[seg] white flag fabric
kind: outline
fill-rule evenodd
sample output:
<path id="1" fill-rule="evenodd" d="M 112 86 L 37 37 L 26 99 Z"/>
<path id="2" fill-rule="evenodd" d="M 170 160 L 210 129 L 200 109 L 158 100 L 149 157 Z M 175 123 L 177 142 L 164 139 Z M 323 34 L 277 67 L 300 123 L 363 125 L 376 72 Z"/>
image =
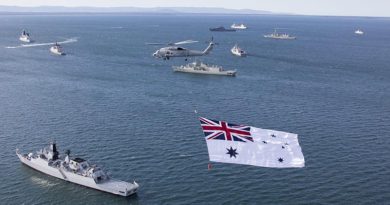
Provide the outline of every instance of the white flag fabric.
<path id="1" fill-rule="evenodd" d="M 304 167 L 305 165 L 304 157 L 299 144 L 297 134 L 290 133 L 247 126 L 231 124 L 223 121 L 216 121 L 200 117 L 200 121 L 204 132 L 209 154 L 210 161 L 228 163 L 241 164 L 265 167 L 280 168 L 297 168 Z"/>

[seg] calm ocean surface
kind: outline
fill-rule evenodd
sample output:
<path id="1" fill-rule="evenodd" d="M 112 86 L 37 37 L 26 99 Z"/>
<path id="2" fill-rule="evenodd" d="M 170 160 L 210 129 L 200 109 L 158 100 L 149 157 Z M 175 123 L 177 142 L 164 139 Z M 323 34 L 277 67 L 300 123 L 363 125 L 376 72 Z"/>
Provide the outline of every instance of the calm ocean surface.
<path id="1" fill-rule="evenodd" d="M 60 16 L 42 16 L 0 15 L 0 204 L 390 204 L 390 19 L 378 18 L 275 16 L 246 17 L 242 16 Z M 211 171 L 207 170 L 208 158 L 206 145 L 194 109 L 202 116 L 265 128 L 298 133 L 307 166 L 301 169 L 273 169 L 240 165 L 214 163 Z M 101 165 L 115 178 L 130 181 L 134 179 L 141 185 L 138 195 L 125 198 L 97 191 L 47 176 L 22 165 L 14 154 L 16 146 L 24 152 L 39 150 L 54 138 L 60 150 L 71 149 L 72 153 Z M 239 70 L 237 78 L 173 73 L 171 66 L 185 64 L 184 59 L 165 61 L 154 59 L 151 55 L 158 47 L 144 46 L 144 42 L 166 42 L 190 39 L 202 41 L 185 47 L 196 49 L 204 49 L 212 35 L 219 44 L 209 56 L 202 58 L 205 62 Z M 68 55 L 61 57 L 50 55 L 48 46 L 12 49 L 5 47 L 19 45 L 18 37 L 22 29 L 30 31 L 36 43 L 60 41 L 77 36 L 78 42 L 63 45 Z M 247 31 L 232 33 L 210 33 L 208 27 L 223 25 L 228 26 L 234 22 L 244 22 L 251 28 Z M 263 38 L 262 35 L 272 32 L 274 27 L 288 28 L 287 32 L 298 37 L 296 41 L 277 41 Z M 252 55 L 246 58 L 233 57 L 229 50 L 236 42 Z M 355 36 L 353 31 L 361 27 L 367 35 Z"/>

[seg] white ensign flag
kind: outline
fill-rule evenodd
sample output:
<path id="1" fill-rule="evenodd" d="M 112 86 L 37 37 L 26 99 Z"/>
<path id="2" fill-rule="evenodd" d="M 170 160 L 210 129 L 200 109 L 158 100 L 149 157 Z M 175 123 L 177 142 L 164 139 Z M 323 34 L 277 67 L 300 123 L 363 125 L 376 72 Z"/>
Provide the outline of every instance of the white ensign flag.
<path id="1" fill-rule="evenodd" d="M 282 168 L 295 168 L 304 167 L 305 165 L 304 157 L 299 144 L 297 134 L 290 133 L 247 126 L 231 124 L 223 121 L 217 121 L 204 118 L 201 117 L 200 120 L 202 128 L 204 132 L 209 154 L 210 161 L 228 163 L 242 164 L 265 167 Z"/>

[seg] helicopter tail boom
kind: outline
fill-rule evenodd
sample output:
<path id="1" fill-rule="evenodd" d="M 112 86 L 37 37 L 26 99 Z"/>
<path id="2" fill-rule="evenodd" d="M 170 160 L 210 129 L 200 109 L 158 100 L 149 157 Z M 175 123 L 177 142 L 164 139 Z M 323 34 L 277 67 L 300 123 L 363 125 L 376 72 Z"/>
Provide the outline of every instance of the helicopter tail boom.
<path id="1" fill-rule="evenodd" d="M 210 42 L 208 46 L 202 53 L 204 55 L 205 55 L 209 54 L 212 50 L 215 44 L 212 42 Z"/>

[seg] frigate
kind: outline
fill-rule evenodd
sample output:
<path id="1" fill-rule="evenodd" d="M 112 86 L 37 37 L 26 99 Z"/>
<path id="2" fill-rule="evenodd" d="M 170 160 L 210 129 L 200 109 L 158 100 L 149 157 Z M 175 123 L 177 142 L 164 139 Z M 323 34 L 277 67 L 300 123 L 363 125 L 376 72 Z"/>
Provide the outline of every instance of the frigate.
<path id="1" fill-rule="evenodd" d="M 132 183 L 114 179 L 108 176 L 101 168 L 96 165 L 91 164 L 86 160 L 78 157 L 74 158 L 70 158 L 70 150 L 65 151 L 65 155 L 61 156 L 58 151 L 55 143 L 51 143 L 48 147 L 43 148 L 35 153 L 21 154 L 17 148 L 16 153 L 22 163 L 36 170 L 46 174 L 60 179 L 91 188 L 110 193 L 123 196 L 128 196 L 136 193 L 139 186 L 135 181 Z"/>
<path id="2" fill-rule="evenodd" d="M 21 36 L 20 35 L 19 40 L 23 42 L 28 43 L 32 42 L 31 38 L 29 33 L 24 30 L 23 29 Z"/>
<path id="3" fill-rule="evenodd" d="M 276 31 L 276 28 L 273 33 L 265 35 L 264 34 L 264 38 L 278 39 L 281 40 L 294 40 L 297 38 L 294 36 L 292 36 L 286 33 L 281 34 Z"/>
<path id="4" fill-rule="evenodd" d="M 355 31 L 355 34 L 360 35 L 364 35 L 364 32 L 361 30 L 359 29 Z"/>
<path id="5" fill-rule="evenodd" d="M 216 75 L 235 76 L 236 74 L 236 70 L 225 70 L 220 66 L 212 65 L 208 65 L 198 60 L 197 60 L 194 62 L 186 65 L 178 66 L 173 66 L 173 70 L 176 72 L 183 72 L 188 73 L 203 74 Z"/>
<path id="6" fill-rule="evenodd" d="M 231 53 L 236 56 L 242 57 L 246 57 L 247 55 L 247 53 L 242 49 L 237 45 L 239 44 L 237 44 L 231 49 Z"/>
<path id="7" fill-rule="evenodd" d="M 57 42 L 51 47 L 50 48 L 50 52 L 57 55 L 65 55 L 65 52 L 63 50 L 61 44 L 60 46 Z"/>

